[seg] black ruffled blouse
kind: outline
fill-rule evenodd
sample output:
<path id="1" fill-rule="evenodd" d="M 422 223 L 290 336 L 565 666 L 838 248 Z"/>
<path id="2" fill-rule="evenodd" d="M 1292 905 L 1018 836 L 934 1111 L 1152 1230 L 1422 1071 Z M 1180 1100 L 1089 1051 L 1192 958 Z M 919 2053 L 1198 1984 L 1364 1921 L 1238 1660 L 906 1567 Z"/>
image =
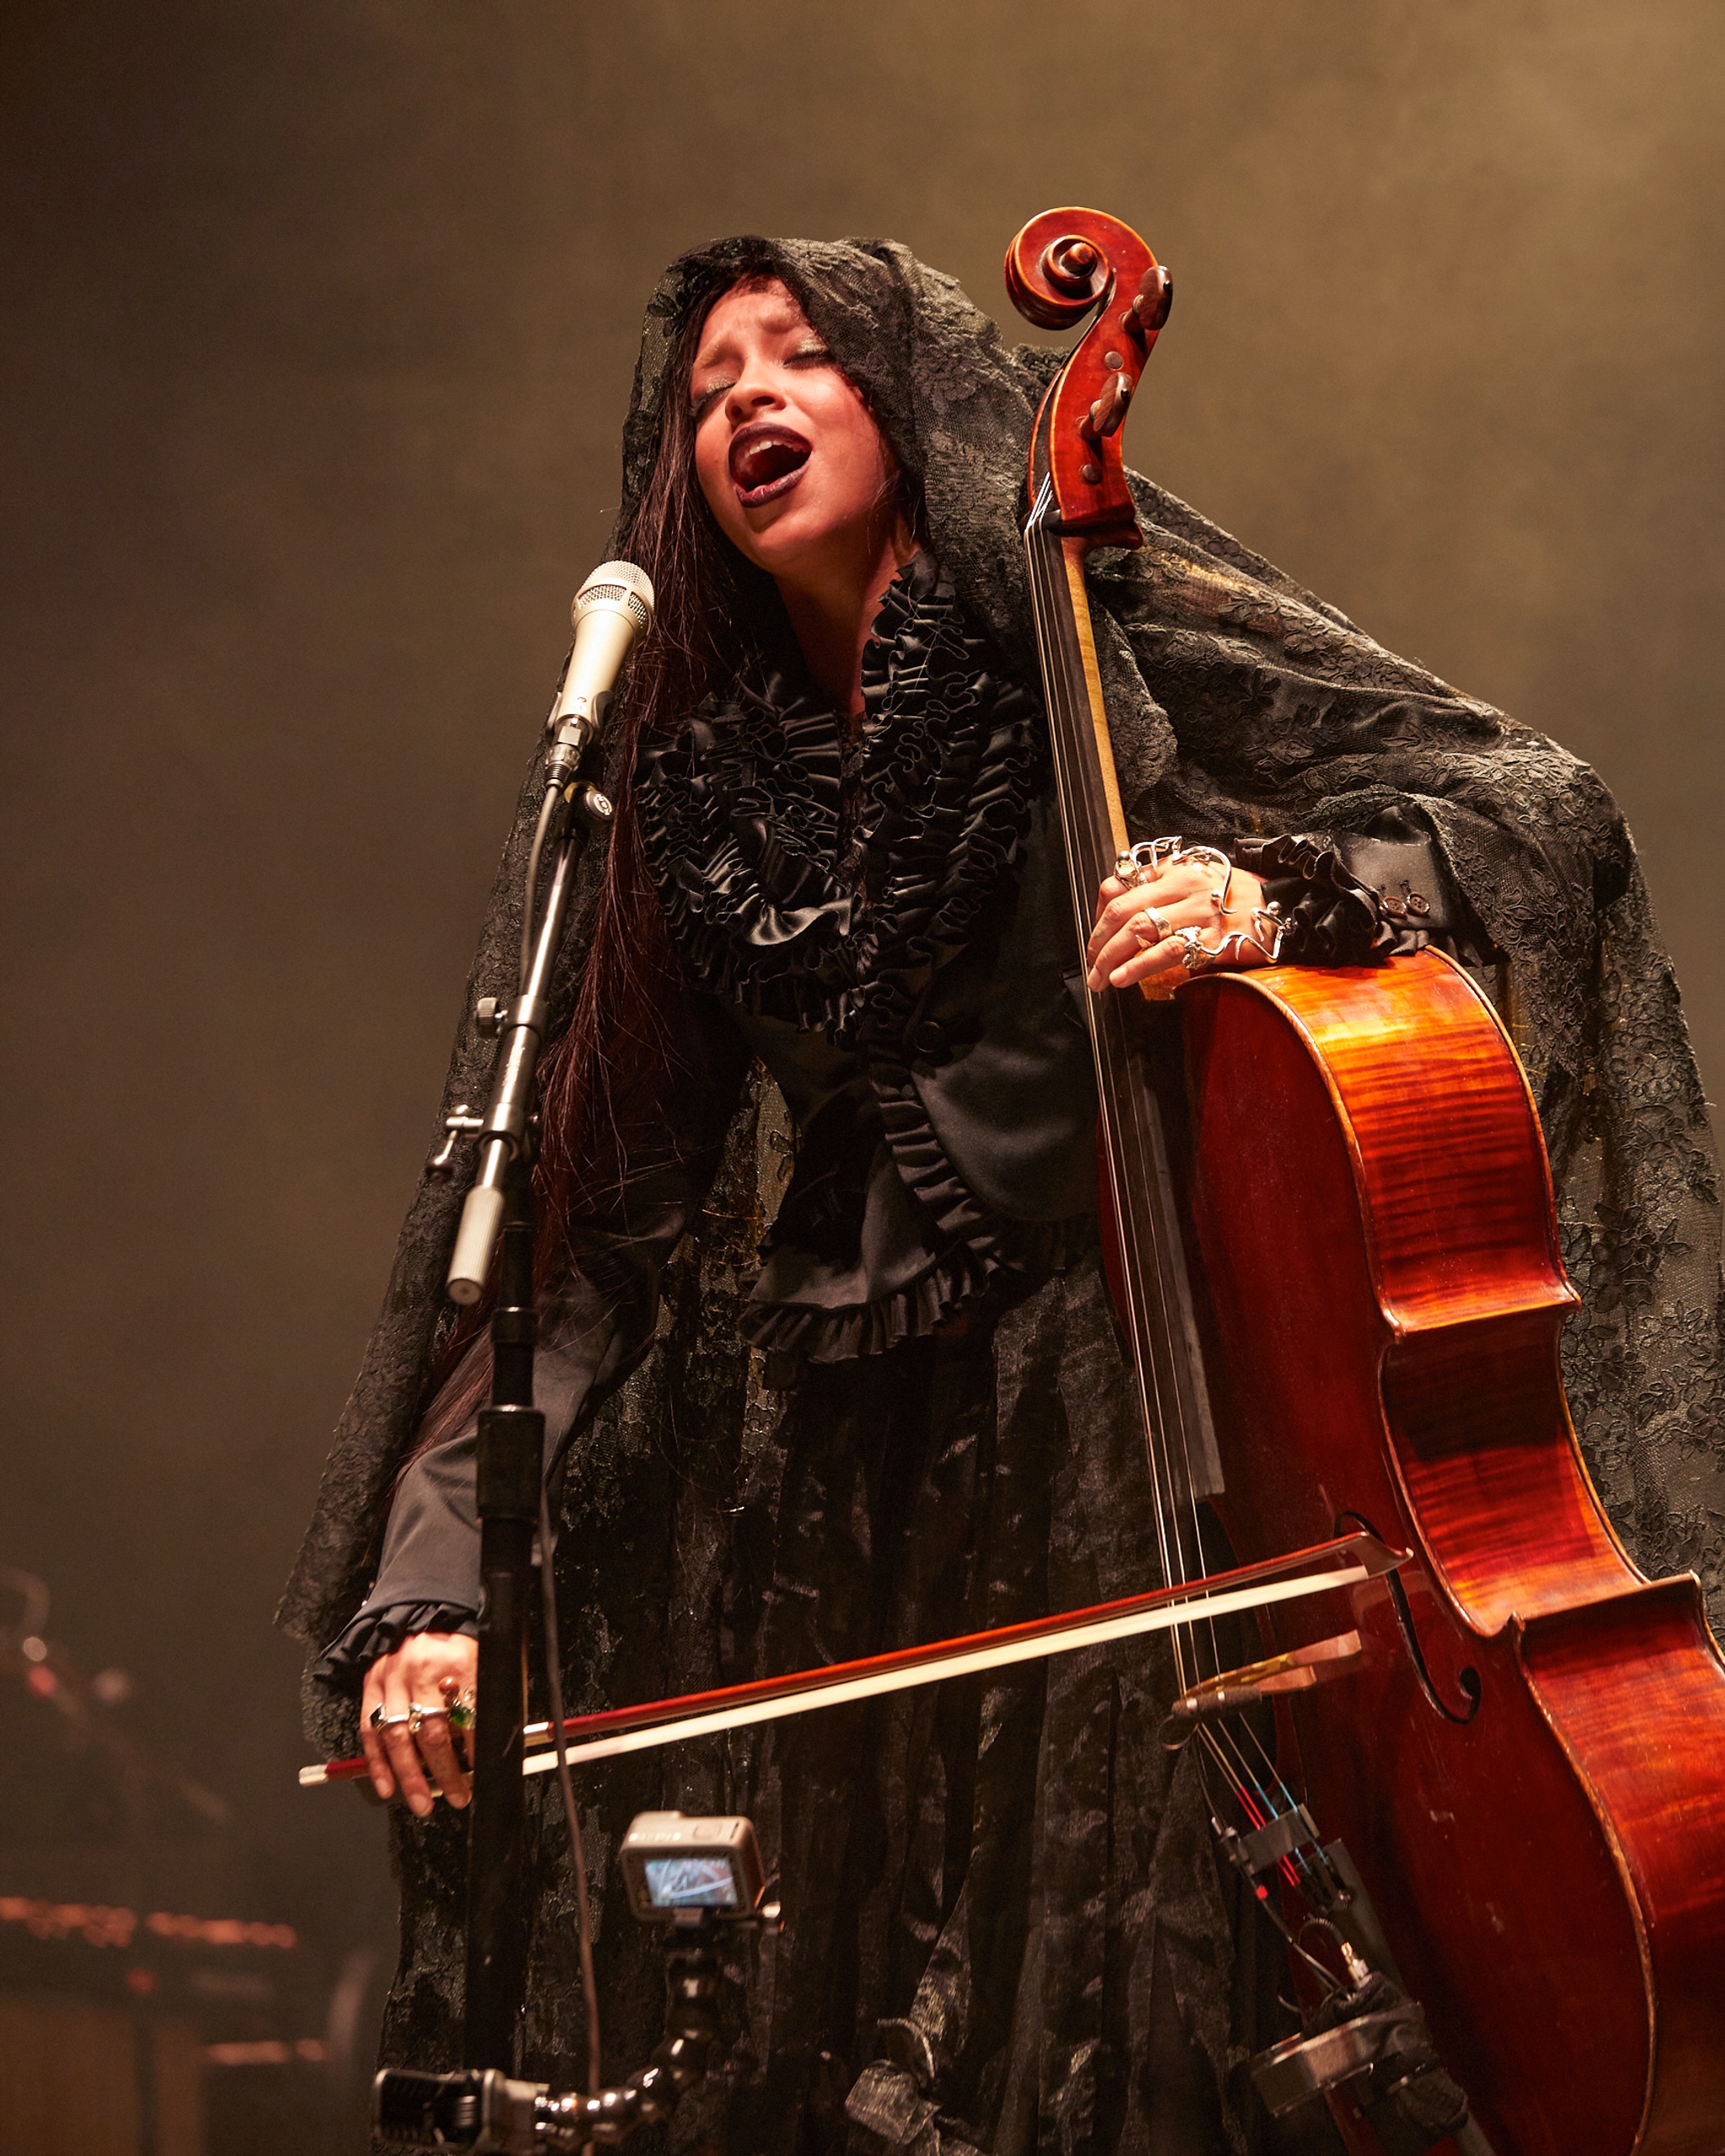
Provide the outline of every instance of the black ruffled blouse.
<path id="1" fill-rule="evenodd" d="M 751 1344 L 809 1363 L 877 1354 L 948 1322 L 1001 1275 L 1030 1282 L 1066 1264 L 1096 1236 L 1095 1091 L 1082 985 L 1040 707 L 961 611 L 949 581 L 924 554 L 889 588 L 863 660 L 861 736 L 783 675 L 703 708 L 676 737 L 644 753 L 636 784 L 645 856 L 687 984 L 664 1133 L 630 1168 L 618 1216 L 569 1224 L 580 1273 L 542 1331 L 535 1387 L 554 1453 L 582 1411 L 624 1374 L 652 1335 L 660 1269 L 708 1193 L 750 1059 L 759 1056 L 780 1088 L 798 1135 L 797 1158 L 742 1324 Z M 1291 926 L 1285 956 L 1355 963 L 1445 932 L 1447 886 L 1423 833 L 1397 830 L 1339 851 L 1300 838 L 1240 842 L 1235 857 L 1263 876 Z M 398 1490 L 373 1594 L 319 1665 L 320 1676 L 351 1684 L 369 1660 L 415 1630 L 473 1630 L 478 1569 L 472 1423 L 419 1457 Z"/>
<path id="2" fill-rule="evenodd" d="M 967 622 L 935 563 L 920 555 L 887 591 L 863 664 L 864 728 L 854 742 L 829 709 L 775 677 L 762 696 L 740 693 L 644 758 L 638 793 L 646 856 L 691 990 L 716 1003 L 777 1081 L 802 1138 L 796 1171 L 773 1228 L 745 1326 L 752 1343 L 822 1362 L 879 1352 L 938 1326 L 1001 1270 L 1046 1271 L 1092 1232 L 1094 1100 L 1087 1048 L 1072 992 L 1077 969 L 1047 804 L 1048 765 L 1039 707 Z M 1002 1133 L 1008 1149 L 1039 1162 L 1028 1178 L 991 1159 Z"/>

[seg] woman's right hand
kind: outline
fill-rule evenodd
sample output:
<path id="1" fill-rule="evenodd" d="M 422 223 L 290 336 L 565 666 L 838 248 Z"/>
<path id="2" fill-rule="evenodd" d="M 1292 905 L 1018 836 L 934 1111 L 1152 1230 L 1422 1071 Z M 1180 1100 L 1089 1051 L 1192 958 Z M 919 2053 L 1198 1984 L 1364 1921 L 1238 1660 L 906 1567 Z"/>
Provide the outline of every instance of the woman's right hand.
<path id="1" fill-rule="evenodd" d="M 459 1698 L 471 1710 L 477 1678 L 478 1642 L 464 1635 L 426 1633 L 409 1636 L 395 1650 L 377 1658 L 366 1672 L 360 1702 L 360 1733 L 374 1789 L 384 1801 L 394 1796 L 398 1785 L 415 1815 L 429 1816 L 438 1792 L 459 1809 L 471 1801 L 466 1765 L 472 1764 L 471 1724 L 457 1732 L 451 1726 L 448 1708 Z M 416 1735 L 408 1719 L 416 1707 L 419 1714 Z M 382 1727 L 371 1717 L 381 1710 Z"/>

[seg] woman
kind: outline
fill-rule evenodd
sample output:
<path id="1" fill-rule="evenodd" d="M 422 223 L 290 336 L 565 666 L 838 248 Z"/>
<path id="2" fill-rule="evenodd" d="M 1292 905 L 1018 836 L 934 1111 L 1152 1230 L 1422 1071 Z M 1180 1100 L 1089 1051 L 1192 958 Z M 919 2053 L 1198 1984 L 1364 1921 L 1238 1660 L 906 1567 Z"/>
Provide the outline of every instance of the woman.
<path id="1" fill-rule="evenodd" d="M 1081 961 L 1066 913 L 1015 525 L 1043 355 L 1009 353 L 955 287 L 893 246 L 735 240 L 685 257 L 654 299 L 628 429 L 620 547 L 653 575 L 660 609 L 610 746 L 620 816 L 608 860 L 590 862 L 545 1091 L 538 1396 L 562 1472 L 558 1574 L 571 1705 L 587 1708 L 864 1653 L 1133 1592 L 1156 1577 L 1139 1438 L 1097 1259 L 1091 1076 L 1076 1001 L 1168 970 L 1183 926 L 1243 963 L 1270 955 L 1252 923 L 1272 903 L 1287 924 L 1281 957 L 1356 961 L 1434 937 L 1493 978 L 1534 1070 L 1585 1318 L 1567 1342 L 1571 1390 L 1605 1496 L 1650 1570 L 1707 1555 L 1704 1505 L 1719 1518 L 1717 1225 L 1700 1092 L 1626 832 L 1598 781 L 1562 752 L 1391 655 L 1166 494 L 1139 484 L 1147 546 L 1092 569 L 1104 680 L 1133 830 L 1222 845 L 1235 862 L 1228 921 L 1216 920 L 1207 870 L 1178 863 L 1140 888 L 1108 883 Z M 633 1810 L 659 1803 L 752 1813 L 791 1922 L 753 1974 L 732 2067 L 679 2132 L 740 2150 L 1240 2148 L 1258 2129 L 1240 2076 L 1259 1978 L 1216 1871 L 1195 1773 L 1156 1738 L 1172 1674 L 1147 1646 L 800 1721 L 593 1779 L 610 2068 L 625 2070 L 654 2041 L 658 1975 L 618 1906 L 609 1848 Z M 403 1952 L 385 2052 L 420 2065 L 451 2057 L 459 2009 L 460 1842 L 425 1779 L 466 1799 L 438 1702 L 473 1677 L 472 1413 L 487 1380 L 483 1337 L 446 1334 L 437 1295 L 454 1202 L 429 1186 L 409 1220 L 385 1316 L 343 1426 L 286 1614 L 320 1646 L 312 1699 L 323 1741 L 341 1742 L 355 1689 L 378 1793 L 403 1792 Z M 555 1814 L 536 1812 L 539 1885 L 525 2069 L 574 2079 L 571 1892 Z M 471 990 L 502 989 L 526 825 L 518 818 Z M 755 1273 L 762 1189 L 778 1198 L 775 1136 L 797 1159 Z M 481 1083 L 486 1049 L 463 1034 L 445 1106 Z"/>

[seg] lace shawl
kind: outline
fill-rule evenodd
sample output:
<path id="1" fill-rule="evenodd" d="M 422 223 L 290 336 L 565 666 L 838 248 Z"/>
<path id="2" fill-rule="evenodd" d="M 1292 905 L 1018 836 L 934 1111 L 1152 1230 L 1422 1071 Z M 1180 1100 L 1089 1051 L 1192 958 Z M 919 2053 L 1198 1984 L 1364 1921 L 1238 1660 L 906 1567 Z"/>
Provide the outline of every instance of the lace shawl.
<path id="1" fill-rule="evenodd" d="M 1583 1305 L 1564 1337 L 1565 1373 L 1583 1449 L 1605 1505 L 1645 1571 L 1699 1570 L 1725 1630 L 1725 1337 L 1722 1337 L 1719 1191 L 1706 1110 L 1672 974 L 1623 820 L 1597 775 L 1557 745 L 1383 648 L 1337 611 L 1150 481 L 1134 479 L 1146 544 L 1094 558 L 1090 574 L 1103 688 L 1134 834 L 1176 830 L 1327 835 L 1367 831 L 1389 810 L 1432 835 L 1445 867 L 1506 960 L 1491 985 L 1530 1071 L 1551 1158 L 1566 1258 Z M 656 451 L 670 342 L 689 309 L 747 271 L 782 275 L 872 407 L 922 501 L 928 541 L 964 607 L 1018 679 L 1035 679 L 1035 656 L 1017 530 L 1029 427 L 1055 355 L 1011 349 L 955 284 L 891 241 L 819 243 L 748 237 L 708 245 L 673 264 L 649 302 L 623 443 L 623 489 L 615 545 L 622 552 Z M 316 1513 L 281 1608 L 282 1622 L 318 1642 L 339 1630 L 362 1600 L 393 1476 L 416 1424 L 443 1321 L 441 1277 L 461 1195 L 451 1185 L 425 1184 L 405 1224 L 383 1313 L 336 1436 Z M 519 931 L 518 895 L 539 789 L 536 757 L 493 892 L 438 1118 L 483 1087 L 491 1052 L 467 1017 L 477 996 L 510 992 Z M 593 915 L 592 865 L 579 886 L 561 975 L 566 1015 Z"/>

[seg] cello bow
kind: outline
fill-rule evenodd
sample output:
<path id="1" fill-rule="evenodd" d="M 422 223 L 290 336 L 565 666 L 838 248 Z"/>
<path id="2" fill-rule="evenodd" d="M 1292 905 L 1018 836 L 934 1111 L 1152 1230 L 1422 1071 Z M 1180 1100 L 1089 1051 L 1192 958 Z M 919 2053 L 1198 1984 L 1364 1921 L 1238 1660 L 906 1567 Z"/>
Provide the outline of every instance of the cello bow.
<path id="1" fill-rule="evenodd" d="M 566 1759 L 581 1763 L 729 1732 L 814 1710 L 1160 1631 L 1192 1622 L 1195 1610 L 1210 1619 L 1348 1588 L 1391 1572 L 1402 1561 L 1368 1533 L 1357 1531 L 1306 1550 L 1212 1575 L 1197 1582 L 986 1631 L 695 1694 L 567 1718 L 562 1726 Z M 302 1788 L 362 1780 L 371 1773 L 368 1759 L 356 1756 L 299 1769 Z M 550 1771 L 558 1764 L 552 1726 L 541 1721 L 526 1726 L 524 1774 Z M 1302 1664 L 1303 1682 L 1322 1681 L 1319 1664 Z"/>
<path id="2" fill-rule="evenodd" d="M 1194 1721 L 1207 1787 L 1231 1790 L 1248 1832 L 1221 1834 L 1230 1855 L 1251 1844 L 1280 1874 L 1280 1920 L 1295 1946 L 1316 1919 L 1416 1997 L 1471 2111 L 1454 2145 L 1503 2156 L 1721 2156 L 1725 2150 L 1725 1670 L 1692 1574 L 1649 1582 L 1632 1565 L 1587 1480 L 1560 1380 L 1557 1337 L 1578 1301 L 1562 1272 L 1544 1140 L 1525 1073 L 1488 999 L 1462 967 L 1430 949 L 1373 968 L 1204 972 L 1178 986 L 1187 1132 L 1177 1193 L 1147 1063 L 1143 1000 L 1108 991 L 1088 1000 L 1101 1103 L 1101 1195 L 1118 1235 L 1110 1279 L 1136 1365 L 1162 1554 L 1170 1582 L 1201 1570 L 1198 1506 L 1210 1498 L 1241 1561 L 1354 1524 L 1408 1548 L 1407 1564 L 1349 1591 L 1362 1645 L 1343 1683 L 1279 1692 L 1274 1762 L 1249 1758 L 1250 1730 L 1219 1715 Z M 1102 212 L 1060 208 L 1027 224 L 1007 251 L 1005 280 L 1018 310 L 1043 328 L 1087 327 L 1042 401 L 1030 446 L 1024 541 L 1081 951 L 1096 890 L 1130 838 L 1114 766 L 1084 563 L 1092 547 L 1141 546 L 1119 430 L 1167 312 L 1168 277 L 1136 232 Z M 1294 2040 L 1253 2063 L 1262 2093 L 1280 2110 L 1297 2057 L 1354 2153 L 1378 2149 L 1359 2053 L 1323 2078 L 1318 2040 Z M 1260 1613 L 1269 1668 L 1332 1649 L 1309 1603 Z M 1185 1632 L 1183 1689 L 1220 1706 L 1231 1694 L 1203 1626 Z"/>

